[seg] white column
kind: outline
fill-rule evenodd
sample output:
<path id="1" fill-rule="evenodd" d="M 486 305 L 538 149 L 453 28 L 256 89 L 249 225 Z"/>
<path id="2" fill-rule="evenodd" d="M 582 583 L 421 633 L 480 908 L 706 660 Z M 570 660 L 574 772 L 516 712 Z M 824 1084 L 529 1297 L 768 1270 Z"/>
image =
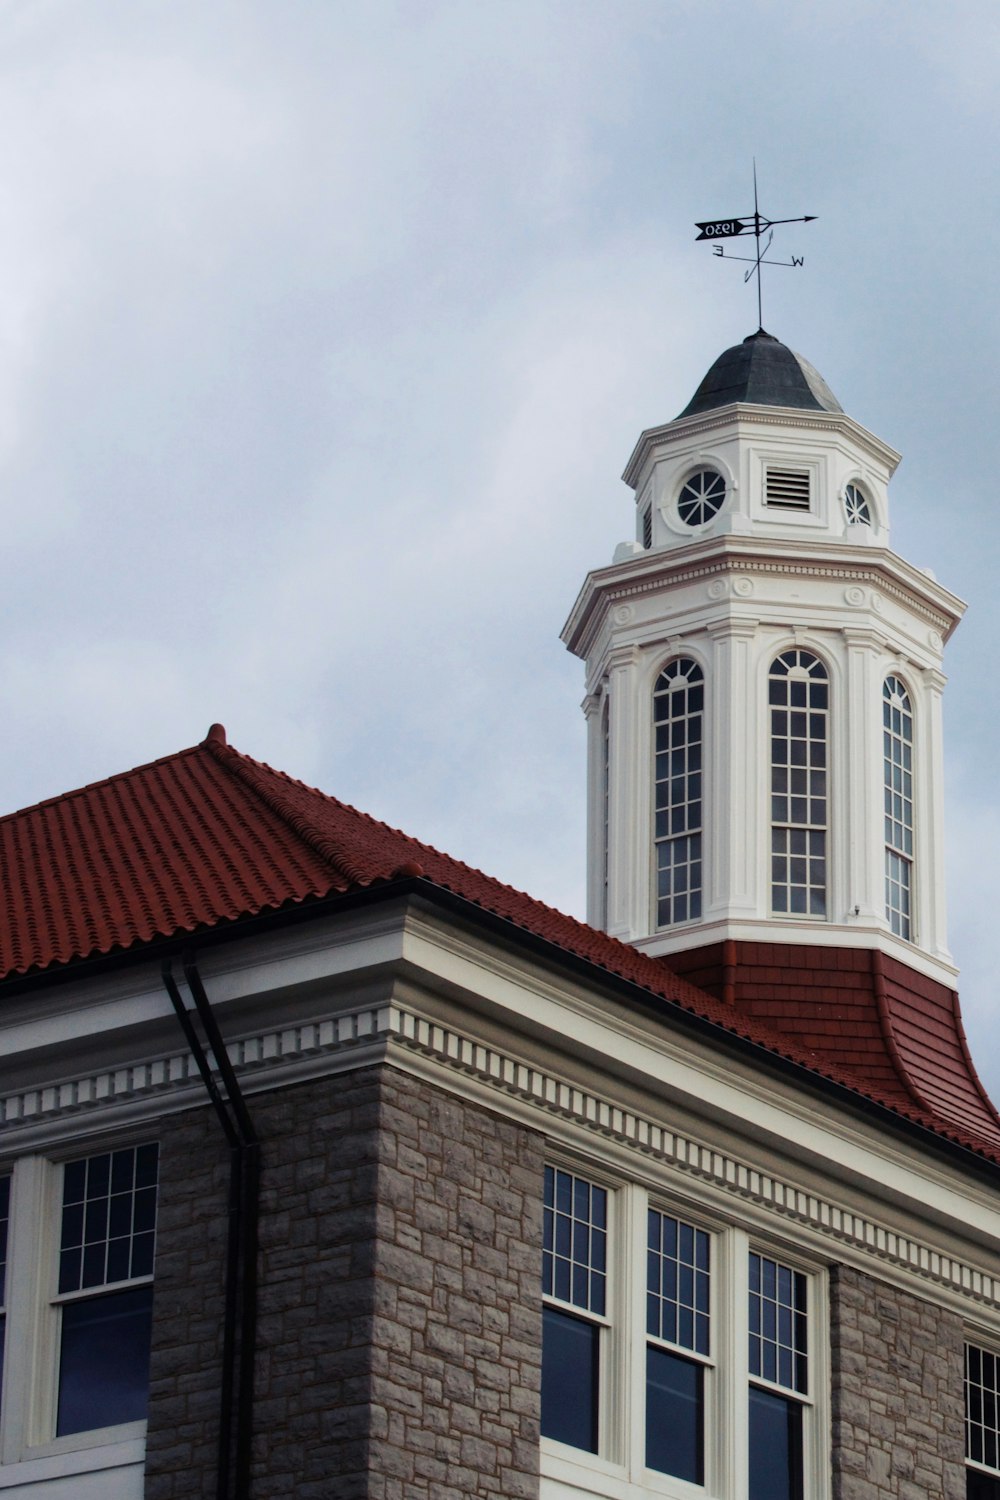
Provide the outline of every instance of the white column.
<path id="1" fill-rule="evenodd" d="M 916 866 L 914 872 L 917 894 L 919 926 L 915 936 L 919 945 L 947 963 L 953 962 L 948 948 L 945 887 L 944 810 L 943 693 L 947 678 L 938 668 L 927 668 L 922 675 L 926 690 L 925 713 L 915 719 L 915 780 L 918 799 L 915 811 L 915 840 Z"/>
<path id="2" fill-rule="evenodd" d="M 707 829 L 706 918 L 721 916 L 755 916 L 761 909 L 762 832 L 756 811 L 761 804 L 760 790 L 762 771 L 760 723 L 766 722 L 765 685 L 756 672 L 753 647 L 758 628 L 755 621 L 726 618 L 708 627 L 713 646 L 706 731 L 708 747 L 705 770 L 704 803 Z"/>
<path id="3" fill-rule="evenodd" d="M 602 927 L 606 925 L 605 899 L 606 835 L 605 778 L 604 774 L 605 748 L 603 725 L 605 693 L 589 693 L 580 704 L 586 720 L 587 744 L 587 829 L 586 833 L 587 905 L 587 921 L 591 926 Z"/>
<path id="4" fill-rule="evenodd" d="M 613 650 L 608 656 L 609 743 L 608 812 L 608 906 L 606 931 L 627 941 L 648 934 L 650 927 L 648 892 L 649 840 L 649 775 L 641 776 L 642 765 L 648 760 L 649 729 L 649 706 L 639 702 L 639 651 L 630 645 Z"/>
<path id="5" fill-rule="evenodd" d="M 834 694 L 831 698 L 832 751 L 843 760 L 842 768 L 831 764 L 828 787 L 829 805 L 831 892 L 830 919 L 835 922 L 881 923 L 885 922 L 882 717 L 881 683 L 885 673 L 875 670 L 885 648 L 884 639 L 869 626 L 844 626 L 843 633 L 847 649 L 847 676 L 844 702 L 838 705 Z"/>

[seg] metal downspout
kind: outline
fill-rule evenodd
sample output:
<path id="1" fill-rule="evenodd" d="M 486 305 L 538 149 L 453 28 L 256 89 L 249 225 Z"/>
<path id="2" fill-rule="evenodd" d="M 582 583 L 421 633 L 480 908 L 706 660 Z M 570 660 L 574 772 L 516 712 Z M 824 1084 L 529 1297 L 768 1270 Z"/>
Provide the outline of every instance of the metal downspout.
<path id="1" fill-rule="evenodd" d="M 211 1054 L 211 1063 L 173 975 L 172 960 L 164 960 L 162 971 L 164 984 L 230 1148 L 230 1172 L 216 1496 L 218 1500 L 249 1500 L 252 1451 L 254 1358 L 256 1345 L 258 1221 L 259 1213 L 259 1140 L 193 957 L 183 957 L 184 974 Z M 224 1095 L 216 1082 L 213 1064 L 224 1086 Z"/>

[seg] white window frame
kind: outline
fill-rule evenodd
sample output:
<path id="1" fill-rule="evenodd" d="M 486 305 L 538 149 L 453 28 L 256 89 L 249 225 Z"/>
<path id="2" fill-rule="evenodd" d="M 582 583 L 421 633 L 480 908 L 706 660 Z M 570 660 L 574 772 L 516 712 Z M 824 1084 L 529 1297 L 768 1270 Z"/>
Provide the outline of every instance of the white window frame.
<path id="1" fill-rule="evenodd" d="M 56 1436 L 62 1306 L 70 1302 L 92 1299 L 106 1290 L 122 1291 L 154 1283 L 154 1274 L 62 1294 L 58 1290 L 64 1163 L 151 1142 L 148 1130 L 122 1141 L 78 1143 L 58 1156 L 27 1154 L 1 1169 L 11 1176 L 10 1222 L 8 1239 L 6 1352 L 0 1406 L 0 1469 L 100 1448 L 116 1450 L 107 1465 L 135 1462 L 140 1456 L 148 1422 L 143 1419 Z M 74 1473 L 72 1461 L 57 1472 Z"/>
<path id="2" fill-rule="evenodd" d="M 906 942 L 917 941 L 916 838 L 916 772 L 917 768 L 916 719 L 913 696 L 908 683 L 898 672 L 889 671 L 882 680 L 883 797 L 892 799 L 893 809 L 883 813 L 884 868 L 885 892 L 884 913 L 891 932 Z M 887 709 L 901 714 L 900 731 L 885 723 Z M 896 888 L 905 892 L 909 909 L 904 911 L 901 903 L 890 897 Z M 901 784 L 898 791 L 893 782 L 895 771 L 900 773 Z M 909 750 L 910 766 L 905 766 L 905 755 Z M 905 700 L 905 707 L 895 701 L 900 696 Z M 907 720 L 909 724 L 909 736 L 904 732 Z M 900 874 L 894 873 L 894 862 Z"/>
<path id="3" fill-rule="evenodd" d="M 650 736 L 650 887 L 652 928 L 656 933 L 676 931 L 703 921 L 709 892 L 706 876 L 708 846 L 706 782 L 709 758 L 708 719 L 709 678 L 705 665 L 697 654 L 685 650 L 674 653 L 659 666 L 652 683 L 649 712 Z M 658 766 L 657 731 L 664 724 L 682 722 L 677 718 L 659 720 L 657 716 L 657 699 L 668 700 L 673 694 L 659 691 L 661 679 L 670 668 L 679 664 L 688 664 L 696 668 L 699 677 L 694 684 L 686 681 L 686 688 L 696 685 L 702 688 L 702 707 L 697 716 L 700 721 L 700 772 L 701 789 L 697 801 L 698 814 L 697 826 L 678 837 L 698 837 L 700 874 L 697 889 L 698 914 L 682 917 L 661 922 L 661 900 L 659 891 L 661 850 L 677 842 L 673 835 L 657 836 L 656 823 L 658 812 L 670 812 L 674 804 L 668 803 L 664 809 L 657 809 Z M 688 729 L 684 749 L 691 750 L 690 728 L 693 715 L 688 711 L 683 720 Z M 692 773 L 689 769 L 684 772 L 685 791 L 689 790 Z M 689 856 L 685 866 L 689 873 L 693 862 Z M 687 893 L 690 901 L 691 886 Z"/>
<path id="4" fill-rule="evenodd" d="M 768 812 L 767 879 L 768 909 L 772 918 L 790 922 L 829 922 L 833 905 L 831 890 L 833 836 L 832 805 L 832 750 L 835 728 L 831 671 L 828 660 L 811 647 L 796 643 L 770 655 L 765 680 L 768 783 Z M 792 801 L 802 801 L 809 810 L 821 798 L 811 787 L 810 770 L 817 770 L 810 755 L 807 767 L 795 767 L 791 744 L 802 736 L 792 736 L 790 724 L 782 737 L 788 749 L 788 761 L 776 762 L 773 757 L 774 711 L 784 712 L 790 720 L 792 714 L 822 714 L 824 729 L 821 741 L 807 729 L 805 738 L 807 746 L 822 745 L 824 757 L 824 821 L 821 825 L 808 817 L 803 821 L 792 816 Z M 815 888 L 807 875 L 807 910 L 799 912 L 791 910 L 791 892 L 804 887 L 790 876 L 792 859 L 815 859 L 808 849 L 804 855 L 795 853 L 791 847 L 795 833 L 802 833 L 808 845 L 813 834 L 821 834 L 823 842 L 823 913 L 808 910 L 808 899 Z M 771 684 L 776 681 L 782 683 L 805 681 L 809 685 L 822 683 L 826 687 L 827 704 L 825 709 L 813 709 L 807 699 L 805 707 L 793 705 L 790 693 L 783 705 L 771 704 Z M 790 779 L 797 768 L 806 770 L 806 793 L 796 795 L 790 784 L 784 793 L 774 791 L 775 772 L 786 771 Z M 781 677 L 775 673 L 776 665 L 789 657 L 809 658 L 821 668 L 822 676 L 813 677 L 799 659 Z M 783 859 L 789 874 L 785 881 L 777 882 L 774 877 L 774 861 L 777 857 Z M 774 796 L 785 797 L 787 819 L 774 819 Z M 776 904 L 775 894 L 780 885 L 790 901 L 784 909 Z M 775 848 L 778 834 L 786 834 L 789 847 L 784 851 Z"/>
<path id="5" fill-rule="evenodd" d="M 623 1500 L 654 1496 L 670 1500 L 746 1500 L 750 1384 L 798 1402 L 803 1408 L 803 1500 L 830 1500 L 830 1469 L 828 1295 L 826 1268 L 797 1250 L 648 1185 L 628 1182 L 588 1163 L 567 1160 L 550 1151 L 546 1162 L 608 1190 L 608 1281 L 605 1319 L 584 1315 L 601 1325 L 598 1453 L 594 1455 L 543 1436 L 541 1440 L 541 1500 L 565 1500 L 568 1491 Z M 646 1331 L 646 1255 L 648 1207 L 709 1233 L 711 1244 L 710 1355 L 704 1357 L 665 1341 L 651 1340 L 704 1367 L 704 1485 L 697 1485 L 645 1467 Z M 749 1254 L 753 1250 L 808 1277 L 809 1391 L 801 1394 L 749 1375 Z"/>
<path id="6" fill-rule="evenodd" d="M 1000 1489 L 1000 1438 L 998 1438 L 997 1467 L 992 1467 L 970 1457 L 970 1432 L 968 1394 L 968 1356 L 971 1349 L 995 1358 L 1000 1368 L 1000 1340 L 984 1336 L 976 1331 L 966 1333 L 963 1352 L 963 1402 L 965 1433 L 965 1466 L 967 1470 L 982 1474 L 994 1480 Z"/>

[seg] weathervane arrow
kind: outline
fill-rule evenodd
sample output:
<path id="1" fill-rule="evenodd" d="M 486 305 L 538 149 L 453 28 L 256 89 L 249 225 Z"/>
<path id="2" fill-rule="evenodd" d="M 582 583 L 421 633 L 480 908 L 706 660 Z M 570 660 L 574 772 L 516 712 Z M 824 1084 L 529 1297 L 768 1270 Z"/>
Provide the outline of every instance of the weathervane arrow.
<path id="1" fill-rule="evenodd" d="M 714 254 L 719 257 L 752 262 L 752 269 L 745 274 L 744 281 L 749 281 L 755 274 L 757 278 L 758 308 L 759 322 L 762 328 L 761 265 L 802 266 L 805 258 L 793 256 L 787 261 L 769 260 L 765 258 L 773 238 L 773 229 L 776 225 L 813 222 L 817 216 L 811 215 L 772 220 L 760 213 L 757 190 L 756 165 L 754 160 L 753 172 L 754 190 L 754 211 L 752 215 L 742 215 L 697 222 L 695 226 L 699 231 L 696 241 L 715 241 Z M 756 254 L 752 256 L 738 256 L 726 251 L 720 241 L 752 234 L 756 240 Z M 764 234 L 769 236 L 762 249 L 761 241 Z"/>

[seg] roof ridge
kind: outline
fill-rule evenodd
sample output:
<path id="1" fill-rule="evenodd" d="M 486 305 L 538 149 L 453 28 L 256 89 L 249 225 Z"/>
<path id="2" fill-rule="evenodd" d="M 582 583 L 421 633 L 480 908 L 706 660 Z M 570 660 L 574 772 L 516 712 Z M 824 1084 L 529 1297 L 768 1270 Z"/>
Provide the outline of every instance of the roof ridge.
<path id="1" fill-rule="evenodd" d="M 334 803 L 362 817 L 366 817 L 338 799 L 245 754 L 216 738 L 209 738 L 199 747 L 207 751 L 227 773 L 242 781 L 261 801 L 287 825 L 296 836 L 331 867 L 337 876 L 346 876 L 354 883 L 364 886 L 373 882 L 350 861 L 346 847 L 319 830 L 303 813 L 272 787 L 271 780 L 283 781 L 329 803 Z M 408 841 L 410 837 L 396 830 L 389 830 Z"/>
<path id="2" fill-rule="evenodd" d="M 460 859 L 413 835 L 408 833 L 337 797 L 250 756 L 231 745 L 217 740 L 206 740 L 199 748 L 207 749 L 224 768 L 238 775 L 280 816 L 288 820 L 296 833 L 325 858 L 329 857 L 321 846 L 327 842 L 325 835 L 314 829 L 307 833 L 308 820 L 267 787 L 261 784 L 254 772 L 260 772 L 334 805 L 369 825 L 447 864 L 484 880 L 492 887 L 528 901 L 536 908 L 555 914 L 562 920 L 571 923 L 582 933 L 598 936 L 621 947 L 624 952 L 634 954 L 641 951 L 569 913 Z M 668 970 L 680 986 L 690 982 Z M 346 872 L 344 865 L 338 865 L 338 872 Z"/>
<path id="3" fill-rule="evenodd" d="M 0 825 L 39 811 L 106 788 L 143 774 L 151 770 L 196 755 L 204 746 L 203 742 L 172 753 L 140 764 L 131 768 L 38 801 L 0 814 Z"/>

